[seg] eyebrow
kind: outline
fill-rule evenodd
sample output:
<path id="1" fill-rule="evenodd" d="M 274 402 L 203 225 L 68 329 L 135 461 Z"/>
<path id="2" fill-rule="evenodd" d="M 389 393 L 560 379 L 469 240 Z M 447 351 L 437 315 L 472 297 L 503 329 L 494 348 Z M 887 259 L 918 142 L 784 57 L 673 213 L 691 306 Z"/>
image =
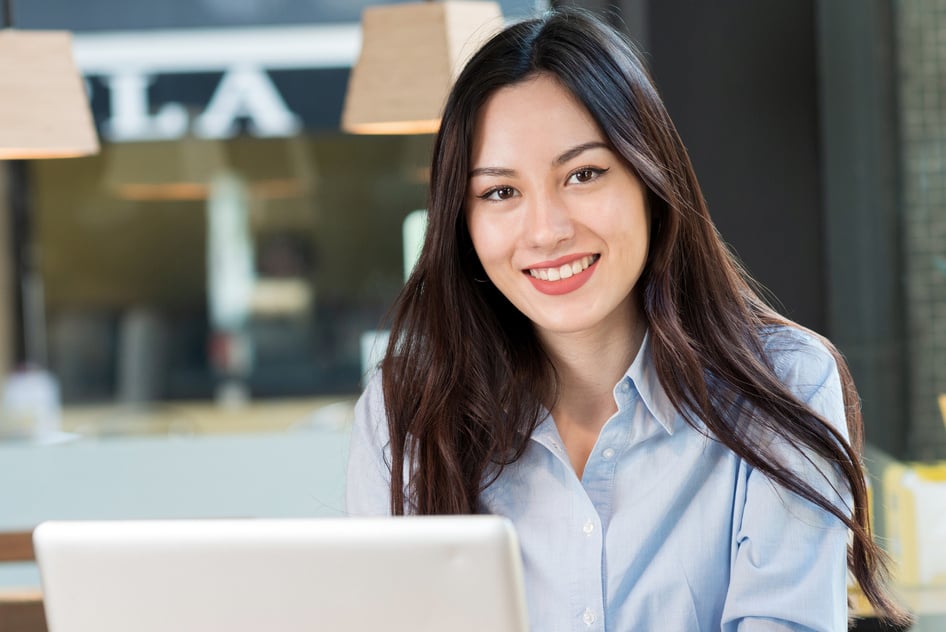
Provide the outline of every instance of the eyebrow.
<path id="1" fill-rule="evenodd" d="M 599 141 L 591 141 L 589 142 L 583 143 L 573 148 L 568 150 L 555 159 L 554 164 L 559 166 L 571 160 L 584 152 L 592 149 L 601 148 L 610 149 L 606 143 Z"/>
<path id="2" fill-rule="evenodd" d="M 610 149 L 606 143 L 599 141 L 591 141 L 583 143 L 569 149 L 554 159 L 553 165 L 559 166 L 569 161 L 588 150 L 599 148 Z M 469 177 L 484 176 L 511 177 L 517 175 L 514 169 L 498 167 L 481 167 L 473 169 L 469 172 Z"/>
<path id="3" fill-rule="evenodd" d="M 504 177 L 511 177 L 516 175 L 516 171 L 508 168 L 490 167 L 484 167 L 471 170 L 469 174 L 470 178 L 482 175 Z"/>

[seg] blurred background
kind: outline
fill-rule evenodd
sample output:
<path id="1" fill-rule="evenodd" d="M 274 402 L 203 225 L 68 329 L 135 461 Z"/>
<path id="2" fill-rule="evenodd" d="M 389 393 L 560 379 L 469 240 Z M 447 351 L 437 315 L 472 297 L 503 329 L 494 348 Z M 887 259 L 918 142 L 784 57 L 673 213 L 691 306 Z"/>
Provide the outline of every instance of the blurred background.
<path id="1" fill-rule="evenodd" d="M 0 437 L 0 530 L 27 529 L 48 518 L 340 515 L 343 471 L 351 408 L 384 338 L 385 316 L 404 279 L 418 231 L 404 219 L 424 205 L 432 134 L 354 135 L 340 129 L 346 87 L 361 44 L 360 15 L 377 0 L 35 0 L 14 3 L 17 28 L 69 30 L 101 144 L 98 155 L 62 160 L 0 160 L 0 375 L 4 376 Z M 849 360 L 863 403 L 876 523 L 911 586 L 946 585 L 946 298 L 946 0 L 749 0 L 707 3 L 693 0 L 568 1 L 602 13 L 637 41 L 692 158 L 719 232 L 785 315 L 832 338 Z M 502 0 L 506 20 L 520 19 L 550 5 L 546 0 Z M 0 579 L 14 585 L 35 581 L 26 563 Z M 928 599 L 946 605 L 942 592 Z"/>

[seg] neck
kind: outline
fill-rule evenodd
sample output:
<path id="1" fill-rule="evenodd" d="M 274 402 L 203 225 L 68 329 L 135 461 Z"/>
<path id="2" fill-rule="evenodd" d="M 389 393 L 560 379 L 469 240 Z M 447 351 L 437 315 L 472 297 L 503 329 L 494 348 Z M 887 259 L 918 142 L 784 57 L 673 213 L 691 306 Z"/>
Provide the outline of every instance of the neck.
<path id="1" fill-rule="evenodd" d="M 585 465 L 603 427 L 618 409 L 611 391 L 615 384 L 620 380 L 640 348 L 646 329 L 643 312 L 636 300 L 630 299 L 610 317 L 590 330 L 578 332 L 539 332 L 540 339 L 556 370 L 559 381 L 558 398 L 549 408 L 559 434 L 577 476 L 581 478 Z"/>
<path id="2" fill-rule="evenodd" d="M 601 425 L 614 412 L 613 387 L 622 377 L 638 352 L 646 331 L 646 322 L 638 300 L 629 300 L 626 310 L 592 330 L 578 332 L 558 333 L 540 332 L 540 338 L 555 367 L 559 380 L 558 400 L 551 406 L 555 419 L 600 420 Z"/>

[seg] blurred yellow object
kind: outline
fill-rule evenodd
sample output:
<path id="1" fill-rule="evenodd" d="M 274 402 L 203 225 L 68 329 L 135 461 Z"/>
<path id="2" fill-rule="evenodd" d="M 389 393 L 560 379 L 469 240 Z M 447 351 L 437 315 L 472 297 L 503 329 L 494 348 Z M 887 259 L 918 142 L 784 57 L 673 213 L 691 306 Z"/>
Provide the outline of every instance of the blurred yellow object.
<path id="1" fill-rule="evenodd" d="M 897 583 L 906 586 L 946 586 L 946 488 L 946 462 L 931 464 L 907 463 L 895 463 L 885 468 L 883 476 L 883 489 L 886 532 L 886 547 L 896 563 L 895 578 Z"/>

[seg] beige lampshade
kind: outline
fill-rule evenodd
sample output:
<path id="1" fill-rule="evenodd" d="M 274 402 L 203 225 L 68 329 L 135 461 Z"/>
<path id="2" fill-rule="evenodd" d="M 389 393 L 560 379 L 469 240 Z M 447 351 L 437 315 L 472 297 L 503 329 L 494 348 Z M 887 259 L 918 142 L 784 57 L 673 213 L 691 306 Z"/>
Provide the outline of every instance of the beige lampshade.
<path id="1" fill-rule="evenodd" d="M 84 85 L 73 60 L 71 35 L 64 31 L 25 31 L 3 28 L 0 32 L 0 160 L 74 157 L 98 153 L 99 145 Z"/>
<path id="2" fill-rule="evenodd" d="M 445 98 L 462 67 L 479 46 L 503 26 L 501 10 L 496 2 L 446 0 L 442 2 L 425 2 L 369 7 L 362 13 L 362 49 L 358 60 L 351 73 L 342 118 L 342 128 L 349 132 L 371 134 L 420 134 L 437 132 Z"/>
<path id="3" fill-rule="evenodd" d="M 105 187 L 119 198 L 137 201 L 182 200 L 202 200 L 208 198 L 212 179 L 228 167 L 226 153 L 221 141 L 201 139 L 188 136 L 178 140 L 111 144 L 106 148 L 104 173 Z"/>

